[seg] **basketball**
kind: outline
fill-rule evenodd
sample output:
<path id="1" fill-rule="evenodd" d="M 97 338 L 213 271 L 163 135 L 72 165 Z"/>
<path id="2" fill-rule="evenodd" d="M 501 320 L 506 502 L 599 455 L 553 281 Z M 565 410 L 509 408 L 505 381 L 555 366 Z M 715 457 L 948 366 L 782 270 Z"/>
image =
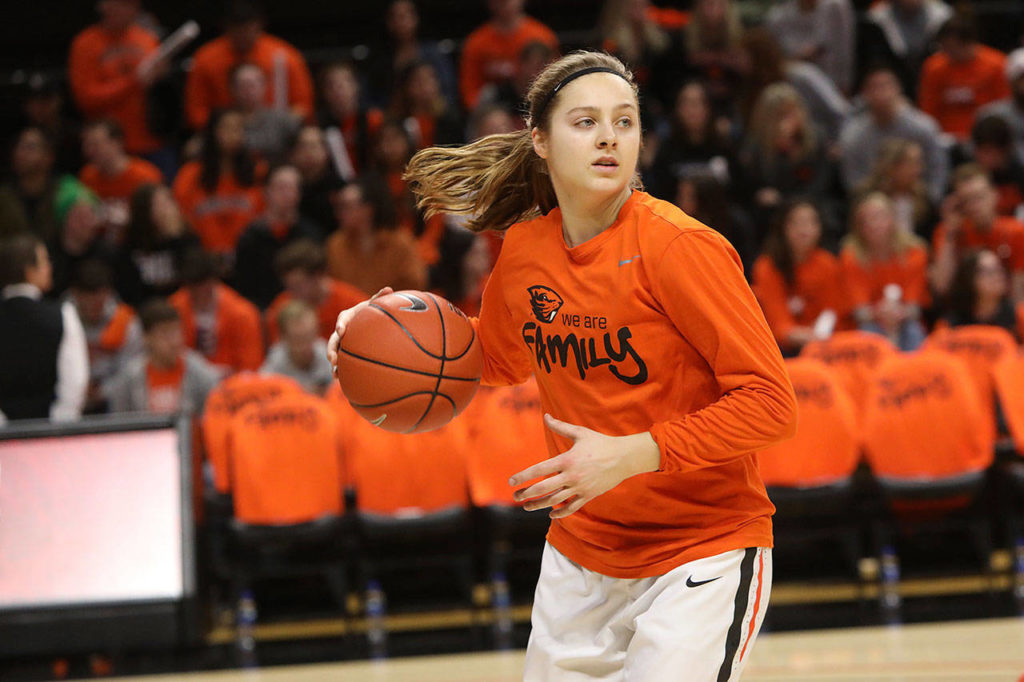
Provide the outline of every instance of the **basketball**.
<path id="1" fill-rule="evenodd" d="M 418 433 L 441 428 L 467 407 L 478 388 L 481 374 L 482 352 L 471 322 L 459 309 L 443 298 L 422 291 L 400 291 L 375 299 L 351 320 L 341 341 L 338 362 L 338 377 L 344 394 L 354 409 L 367 420 L 385 430 L 401 433 Z"/>

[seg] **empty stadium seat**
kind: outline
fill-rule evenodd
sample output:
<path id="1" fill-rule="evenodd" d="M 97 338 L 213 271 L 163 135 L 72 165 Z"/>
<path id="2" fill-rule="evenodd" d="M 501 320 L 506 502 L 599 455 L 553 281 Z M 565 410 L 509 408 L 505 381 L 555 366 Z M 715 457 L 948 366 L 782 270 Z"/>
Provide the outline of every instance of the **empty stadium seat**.
<path id="1" fill-rule="evenodd" d="M 863 417 L 869 387 L 875 371 L 884 360 L 898 352 L 895 346 L 886 338 L 878 334 L 862 331 L 840 331 L 832 335 L 829 339 L 809 342 L 802 350 L 800 356 L 816 359 L 828 365 L 834 369 L 855 404 L 859 417 Z"/>

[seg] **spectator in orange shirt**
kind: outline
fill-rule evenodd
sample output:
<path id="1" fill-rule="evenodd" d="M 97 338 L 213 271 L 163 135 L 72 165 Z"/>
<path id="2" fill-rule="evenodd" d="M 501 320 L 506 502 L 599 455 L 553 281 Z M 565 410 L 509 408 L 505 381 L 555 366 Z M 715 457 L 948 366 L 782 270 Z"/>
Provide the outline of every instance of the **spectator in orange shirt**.
<path id="1" fill-rule="evenodd" d="M 320 335 L 327 340 L 333 331 L 338 310 L 349 308 L 365 298 L 365 292 L 351 285 L 331 278 L 327 273 L 327 263 L 323 247 L 309 240 L 298 240 L 282 248 L 274 260 L 274 270 L 284 286 L 284 290 L 274 300 L 265 313 L 269 341 L 275 343 L 279 336 L 277 317 L 283 306 L 294 300 L 302 301 L 316 310 Z"/>
<path id="2" fill-rule="evenodd" d="M 919 237 L 898 227 L 892 203 L 882 192 L 868 193 L 857 202 L 852 212 L 851 231 L 844 240 L 840 258 L 849 305 L 859 328 L 886 336 L 900 349 L 906 351 L 915 350 L 925 340 L 925 330 L 920 321 L 922 311 L 929 303 L 927 284 L 927 270 L 928 256 L 925 242 Z"/>
<path id="3" fill-rule="evenodd" d="M 88 119 L 111 118 L 117 121 L 124 131 L 125 147 L 131 154 L 144 156 L 154 161 L 167 154 L 162 141 L 148 129 L 147 91 L 166 73 L 167 65 L 162 59 L 143 71 L 139 69 L 141 61 L 157 49 L 159 39 L 137 22 L 140 0 L 100 0 L 97 5 L 101 20 L 77 35 L 71 44 L 68 67 L 71 90 L 78 107 Z M 173 166 L 173 159 L 159 165 L 169 171 Z"/>
<path id="4" fill-rule="evenodd" d="M 952 185 L 953 189 L 942 205 L 942 221 L 933 235 L 933 263 L 930 275 L 932 285 L 937 294 L 944 296 L 949 292 L 957 266 L 966 249 L 984 247 L 994 252 L 1001 260 L 1005 269 L 1011 274 L 1011 290 L 1014 300 L 1024 301 L 1024 224 L 1012 217 L 998 215 L 996 211 L 998 196 L 985 169 L 976 164 L 965 164 L 955 170 Z"/>
<path id="5" fill-rule="evenodd" d="M 233 254 L 239 238 L 247 225 L 259 215 L 263 207 L 263 194 L 260 185 L 264 169 L 253 161 L 244 144 L 244 117 L 236 110 L 220 110 L 211 117 L 203 135 L 201 159 L 186 163 L 181 169 L 173 184 L 174 195 L 186 218 L 198 235 L 204 248 L 218 254 L 228 263 L 233 263 Z"/>
<path id="6" fill-rule="evenodd" d="M 968 17 L 956 14 L 944 24 L 936 37 L 941 50 L 924 61 L 918 95 L 920 109 L 935 118 L 942 130 L 953 135 L 960 141 L 968 140 L 976 111 L 987 104 L 1009 96 L 1010 90 L 1004 73 L 1006 57 L 1003 53 L 977 42 L 975 25 Z"/>
<path id="7" fill-rule="evenodd" d="M 441 90 L 437 73 L 433 65 L 424 60 L 409 65 L 399 74 L 398 85 L 393 98 L 392 117 L 401 122 L 411 133 L 416 150 L 431 146 L 459 143 L 463 141 L 463 124 L 458 113 L 446 100 Z"/>
<path id="8" fill-rule="evenodd" d="M 301 239 L 322 243 L 324 236 L 320 226 L 314 224 L 299 212 L 301 197 L 301 181 L 299 173 L 293 166 L 284 165 L 276 168 L 268 174 L 265 190 L 266 209 L 263 215 L 249 225 L 238 242 L 234 281 L 236 290 L 261 309 L 265 309 L 282 290 L 282 284 L 274 274 L 273 264 L 277 253 L 288 244 Z"/>
<path id="9" fill-rule="evenodd" d="M 383 118 L 381 110 L 371 107 L 365 107 L 361 101 L 359 75 L 354 65 L 348 62 L 337 62 L 325 66 L 320 75 L 319 84 L 323 105 L 319 113 L 318 123 L 325 131 L 327 145 L 337 172 L 346 182 L 351 181 L 369 166 L 372 147 Z"/>
<path id="10" fill-rule="evenodd" d="M 199 240 L 183 216 L 170 188 L 162 184 L 147 184 L 136 190 L 130 200 L 130 220 L 124 241 L 115 262 L 115 278 L 118 291 L 122 298 L 131 305 L 137 306 L 150 298 L 168 296 L 180 287 L 182 262 L 186 252 L 199 246 Z"/>
<path id="11" fill-rule="evenodd" d="M 132 194 L 142 185 L 163 182 L 162 174 L 157 167 L 145 160 L 127 155 L 124 146 L 124 136 L 120 125 L 112 119 L 100 119 L 84 125 L 82 134 L 83 154 L 87 162 L 80 172 L 79 179 L 97 195 L 103 204 L 108 241 L 119 245 L 123 239 L 125 229 L 129 221 L 129 201 Z"/>
<path id="12" fill-rule="evenodd" d="M 164 299 L 154 299 L 141 308 L 139 316 L 144 334 L 145 352 L 132 359 L 105 388 L 111 412 L 146 412 L 154 414 L 201 413 L 207 396 L 220 379 L 220 374 L 198 354 L 188 349 L 184 342 L 182 324 L 178 311 Z"/>
<path id="13" fill-rule="evenodd" d="M 102 388 L 143 349 L 142 327 L 133 309 L 119 300 L 113 288 L 112 270 L 104 263 L 95 259 L 80 263 L 68 293 L 68 299 L 73 304 L 84 329 L 89 355 L 89 380 L 84 413 L 104 412 L 107 404 Z"/>
<path id="14" fill-rule="evenodd" d="M 998 256 L 986 247 L 966 252 L 958 264 L 948 296 L 941 322 L 952 327 L 975 324 L 999 326 L 1013 333 L 1018 342 L 1024 342 L 1024 303 L 1015 304 L 1009 295 L 1007 272 Z"/>
<path id="15" fill-rule="evenodd" d="M 477 106 L 481 90 L 488 84 L 512 81 L 515 77 L 520 49 L 529 42 L 536 40 L 546 43 L 556 53 L 559 49 L 558 40 L 553 31 L 542 23 L 526 15 L 523 10 L 525 0 L 488 0 L 488 6 L 491 16 L 490 20 L 470 33 L 463 45 L 459 68 L 459 81 L 463 104 L 467 110 L 472 110 Z"/>
<path id="16" fill-rule="evenodd" d="M 998 196 L 996 209 L 999 215 L 1019 217 L 1024 216 L 1024 161 L 1016 156 L 1011 126 L 1004 118 L 993 115 L 978 118 L 972 129 L 971 141 L 974 160 L 988 172 Z"/>
<path id="17" fill-rule="evenodd" d="M 556 51 L 548 44 L 539 40 L 532 40 L 524 45 L 519 51 L 515 75 L 512 80 L 488 84 L 481 91 L 475 111 L 486 105 L 498 104 L 512 111 L 520 112 L 531 82 L 545 66 L 558 56 Z M 516 129 L 523 128 L 521 123 Z"/>
<path id="18" fill-rule="evenodd" d="M 398 289 L 423 289 L 427 283 L 426 267 L 419 255 L 416 243 L 408 233 L 398 228 L 390 195 L 385 187 L 372 180 L 360 179 L 341 190 L 337 198 L 338 229 L 326 240 L 327 271 L 332 277 L 348 283 L 368 293 L 377 291 L 388 284 Z"/>
<path id="19" fill-rule="evenodd" d="M 806 343 L 815 338 L 827 338 L 835 328 L 840 327 L 845 311 L 841 269 L 837 259 L 819 246 L 822 230 L 821 221 L 816 207 L 806 200 L 795 200 L 779 209 L 765 245 L 764 253 L 753 263 L 752 288 L 764 312 L 767 322 L 784 353 L 795 355 Z"/>
<path id="20" fill-rule="evenodd" d="M 224 20 L 226 33 L 197 49 L 185 86 L 185 108 L 188 121 L 194 130 L 204 129 L 214 110 L 231 106 L 230 74 L 238 64 L 245 63 L 257 65 L 264 74 L 269 85 L 265 93 L 265 103 L 278 109 L 289 110 L 302 119 L 308 119 L 312 115 L 314 95 L 312 80 L 304 58 L 294 47 L 281 39 L 264 32 L 265 17 L 263 11 L 256 3 L 245 0 L 234 0 L 229 4 Z"/>
<path id="21" fill-rule="evenodd" d="M 210 362 L 227 373 L 258 369 L 264 360 L 263 337 L 258 309 L 219 280 L 216 255 L 197 250 L 186 255 L 182 268 L 183 287 L 169 298 L 170 302 L 180 314 L 186 345 L 198 351 Z"/>

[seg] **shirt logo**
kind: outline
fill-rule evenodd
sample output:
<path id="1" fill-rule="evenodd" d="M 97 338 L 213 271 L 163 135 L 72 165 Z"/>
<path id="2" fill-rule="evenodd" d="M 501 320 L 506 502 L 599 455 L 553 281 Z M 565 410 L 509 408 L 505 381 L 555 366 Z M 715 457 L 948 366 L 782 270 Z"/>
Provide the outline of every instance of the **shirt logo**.
<path id="1" fill-rule="evenodd" d="M 530 296 L 531 307 L 534 315 L 540 322 L 547 323 L 551 323 L 555 318 L 564 301 L 560 295 L 552 289 L 548 287 L 539 285 L 535 285 L 528 288 Z"/>
<path id="2" fill-rule="evenodd" d="M 723 576 L 720 576 L 710 579 L 699 581 L 694 581 L 691 575 L 686 579 L 686 586 L 690 588 L 698 587 L 705 584 L 715 581 Z"/>
<path id="3" fill-rule="evenodd" d="M 618 262 L 619 268 L 634 261 L 641 258 L 640 254 L 627 259 L 621 260 Z"/>

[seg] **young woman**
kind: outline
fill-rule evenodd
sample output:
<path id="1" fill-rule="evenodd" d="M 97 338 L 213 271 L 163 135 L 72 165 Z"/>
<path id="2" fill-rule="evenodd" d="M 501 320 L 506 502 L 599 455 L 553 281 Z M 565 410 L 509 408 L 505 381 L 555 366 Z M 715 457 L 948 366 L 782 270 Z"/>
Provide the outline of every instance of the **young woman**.
<path id="1" fill-rule="evenodd" d="M 796 354 L 811 338 L 827 336 L 837 324 L 842 326 L 845 300 L 841 278 L 842 272 L 837 259 L 819 246 L 822 232 L 820 215 L 814 204 L 806 200 L 794 200 L 783 206 L 777 213 L 765 244 L 764 254 L 757 258 L 753 266 L 752 286 L 763 309 L 766 318 L 781 348 L 788 354 Z"/>
<path id="2" fill-rule="evenodd" d="M 187 220 L 192 225 L 206 250 L 218 254 L 225 263 L 233 263 L 233 252 L 242 233 L 248 224 L 258 216 L 263 209 L 262 176 L 265 171 L 265 164 L 256 164 L 245 145 L 243 115 L 237 110 L 227 109 L 214 112 L 203 134 L 201 159 L 187 163 L 181 168 L 173 184 L 174 196 Z"/>
<path id="3" fill-rule="evenodd" d="M 762 621 L 771 579 L 771 506 L 759 477 L 753 453 L 794 433 L 796 403 L 778 349 L 741 271 L 736 253 L 718 233 L 639 189 L 635 171 L 641 142 L 636 86 L 623 64 L 607 54 L 579 51 L 553 62 L 537 77 L 528 95 L 529 123 L 526 131 L 486 137 L 462 148 L 426 149 L 413 158 L 407 174 L 426 210 L 468 214 L 473 230 L 505 230 L 504 246 L 485 289 L 477 329 L 484 353 L 484 384 L 518 384 L 535 374 L 540 385 L 550 458 L 511 477 L 516 497 L 529 510 L 550 509 L 552 519 L 535 599 L 524 677 L 530 680 L 737 680 Z M 328 355 L 335 364 L 341 335 L 365 303 L 340 313 Z"/>
<path id="4" fill-rule="evenodd" d="M 130 198 L 130 215 L 124 245 L 115 264 L 115 277 L 116 287 L 123 300 L 130 305 L 137 306 L 151 298 L 168 296 L 181 286 L 181 264 L 187 251 L 198 246 L 199 240 L 184 217 L 170 189 L 166 185 L 148 184 L 136 190 Z"/>
<path id="5" fill-rule="evenodd" d="M 886 335 L 900 350 L 913 351 L 924 341 L 925 330 L 921 322 L 922 311 L 929 303 L 927 276 L 928 255 L 926 241 L 898 227 L 892 202 L 881 192 L 873 192 L 860 199 L 853 209 L 850 233 L 843 241 L 840 258 L 849 305 L 859 328 Z"/>
<path id="6" fill-rule="evenodd" d="M 982 248 L 968 251 L 959 262 L 947 299 L 947 304 L 938 325 L 947 325 L 952 327 L 977 324 L 999 326 L 1013 333 L 1018 342 L 1024 340 L 1024 303 L 1014 305 L 1009 295 L 1009 286 L 1007 272 L 1000 259 L 992 250 Z"/>
<path id="7" fill-rule="evenodd" d="M 862 196 L 872 192 L 880 192 L 886 195 L 892 203 L 900 229 L 930 240 L 938 219 L 938 214 L 930 198 L 924 179 L 924 158 L 921 146 L 912 140 L 893 138 L 883 142 L 878 152 L 872 173 L 857 189 L 857 193 Z"/>

